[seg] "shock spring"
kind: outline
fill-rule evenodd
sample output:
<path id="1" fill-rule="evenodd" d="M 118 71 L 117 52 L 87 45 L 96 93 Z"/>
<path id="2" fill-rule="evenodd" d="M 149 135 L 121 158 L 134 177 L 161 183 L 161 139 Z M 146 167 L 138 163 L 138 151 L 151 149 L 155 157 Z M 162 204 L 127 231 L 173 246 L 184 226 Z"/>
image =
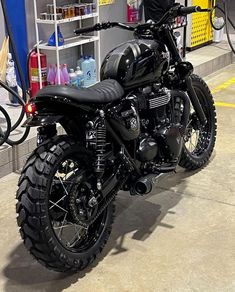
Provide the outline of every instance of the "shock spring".
<path id="1" fill-rule="evenodd" d="M 103 175 L 105 170 L 105 155 L 106 137 L 106 128 L 105 119 L 102 117 L 99 122 L 97 128 L 97 135 L 96 154 L 96 163 L 95 172 L 97 173 L 97 177 L 100 179 Z"/>

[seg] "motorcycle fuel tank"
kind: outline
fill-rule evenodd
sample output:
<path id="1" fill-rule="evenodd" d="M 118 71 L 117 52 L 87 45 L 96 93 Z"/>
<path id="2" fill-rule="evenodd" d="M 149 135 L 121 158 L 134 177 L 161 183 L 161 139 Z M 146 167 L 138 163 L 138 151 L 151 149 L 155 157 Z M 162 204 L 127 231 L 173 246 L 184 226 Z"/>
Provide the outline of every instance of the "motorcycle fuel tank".
<path id="1" fill-rule="evenodd" d="M 166 46 L 162 43 L 151 40 L 137 39 L 139 40 L 133 40 L 122 44 L 116 48 L 111 51 L 106 57 L 101 67 L 101 80 L 108 79 L 114 79 L 118 81 L 125 89 L 129 89 L 137 87 L 141 85 L 148 84 L 153 82 L 157 82 L 160 77 L 168 70 L 170 61 L 170 57 L 169 52 Z"/>

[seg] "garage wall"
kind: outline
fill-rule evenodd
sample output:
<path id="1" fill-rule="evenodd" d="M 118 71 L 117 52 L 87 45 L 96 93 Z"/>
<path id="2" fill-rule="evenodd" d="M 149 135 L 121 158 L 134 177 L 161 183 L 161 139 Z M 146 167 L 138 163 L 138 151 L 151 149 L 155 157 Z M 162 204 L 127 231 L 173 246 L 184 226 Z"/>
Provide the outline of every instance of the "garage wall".
<path id="1" fill-rule="evenodd" d="M 133 38 L 133 34 L 127 31 L 125 31 L 118 29 L 110 29 L 112 30 L 108 30 L 101 33 L 101 57 L 102 61 L 103 59 L 110 50 L 119 44 Z M 103 21 L 110 21 L 127 22 L 127 14 L 126 1 L 120 0 L 116 0 L 114 4 L 100 7 L 100 20 Z"/>
<path id="2" fill-rule="evenodd" d="M 114 47 L 123 42 L 127 40 L 131 37 L 130 33 L 116 29 L 112 29 L 114 30 L 106 31 L 101 33 L 101 61 L 107 53 Z M 120 0 L 116 0 L 114 4 L 100 7 L 100 21 L 126 21 L 126 1 Z M 26 4 L 27 16 L 27 25 L 28 33 L 29 49 L 36 43 L 35 32 L 33 6 L 33 0 L 25 0 Z M 80 52 L 80 48 L 73 48 L 63 51 L 61 54 L 61 60 L 62 60 L 72 67 L 76 62 L 79 56 Z M 49 25 L 41 25 L 40 35 L 45 42 L 48 37 L 53 31 L 54 27 Z M 77 25 L 75 22 L 70 24 L 61 26 L 61 30 L 66 37 L 73 35 L 73 29 L 75 29 Z M 49 0 L 39 0 L 38 5 L 39 11 L 43 12 Z M 54 54 L 47 51 L 48 60 L 49 64 L 55 62 Z M 89 44 L 84 46 L 84 50 L 87 52 L 92 51 L 93 46 Z M 90 25 L 89 20 L 84 22 L 84 25 Z M 61 0 L 60 3 L 63 2 L 68 3 L 68 1 Z M 72 0 L 69 1 L 71 4 Z"/>

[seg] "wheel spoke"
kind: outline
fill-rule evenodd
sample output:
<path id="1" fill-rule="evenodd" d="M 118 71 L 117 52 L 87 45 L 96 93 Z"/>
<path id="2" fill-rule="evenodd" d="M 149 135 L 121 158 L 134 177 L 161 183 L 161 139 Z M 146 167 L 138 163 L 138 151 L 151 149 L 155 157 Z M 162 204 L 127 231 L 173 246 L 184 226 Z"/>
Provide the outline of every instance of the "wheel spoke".
<path id="1" fill-rule="evenodd" d="M 64 226 L 67 216 L 68 213 L 66 213 L 63 220 L 62 225 L 60 228 L 58 236 L 60 240 L 61 238 Z"/>
<path id="2" fill-rule="evenodd" d="M 81 228 L 79 227 L 78 226 L 79 230 L 77 230 L 77 226 L 75 225 L 74 224 L 75 233 L 74 237 L 69 241 L 71 242 L 67 242 L 68 247 L 70 247 L 70 248 L 75 246 L 77 242 L 81 239 L 81 236 L 79 236 L 80 230 L 81 232 Z"/>
<path id="3" fill-rule="evenodd" d="M 78 161 L 68 158 L 59 165 L 57 170 L 54 175 L 49 201 L 49 205 L 50 217 L 53 227 L 54 232 L 63 247 L 74 252 L 84 251 L 94 244 L 104 227 L 102 224 L 103 216 L 99 217 L 100 222 L 96 223 L 96 226 L 91 224 L 88 228 L 78 224 L 75 219 L 75 211 L 81 218 L 81 220 L 88 221 L 95 215 L 98 209 L 93 210 L 88 206 L 88 202 L 94 181 L 94 175 L 91 169 L 83 167 L 82 168 L 78 167 Z M 81 202 L 79 204 L 78 202 L 80 198 Z M 76 204 L 74 206 L 70 204 Z"/>
<path id="4" fill-rule="evenodd" d="M 67 196 L 68 194 L 67 189 L 65 187 L 61 178 L 59 176 L 58 178 L 66 194 Z"/>
<path id="5" fill-rule="evenodd" d="M 62 207 L 58 205 L 58 203 L 59 202 L 64 199 L 66 196 L 65 196 L 62 198 L 57 202 L 54 202 L 50 200 L 48 201 L 53 205 L 48 209 L 50 210 L 56 206 L 57 207 L 65 212 L 67 212 L 67 213 L 69 212 Z"/>
<path id="6" fill-rule="evenodd" d="M 70 226 L 70 229 L 72 225 L 73 227 L 73 223 L 69 223 L 69 221 L 66 225 L 65 223 L 63 227 L 65 230 L 65 228 L 69 228 Z M 57 230 L 61 228 L 61 226 L 53 226 L 54 230 Z"/>
<path id="7" fill-rule="evenodd" d="M 194 131 L 190 138 L 190 144 L 194 147 L 192 148 L 196 148 L 195 143 L 194 145 L 193 141 L 194 143 L 193 138 L 195 134 L 195 131 Z"/>

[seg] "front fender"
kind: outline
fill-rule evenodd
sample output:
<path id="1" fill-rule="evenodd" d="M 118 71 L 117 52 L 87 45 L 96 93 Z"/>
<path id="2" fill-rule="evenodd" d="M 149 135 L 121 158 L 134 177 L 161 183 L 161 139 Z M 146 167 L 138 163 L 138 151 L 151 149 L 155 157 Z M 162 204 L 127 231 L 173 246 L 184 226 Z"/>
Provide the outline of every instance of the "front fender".
<path id="1" fill-rule="evenodd" d="M 34 115 L 29 117 L 28 117 L 26 121 L 23 123 L 22 127 L 34 127 L 45 126 L 55 124 L 59 122 L 64 117 L 61 115 L 52 116 L 50 115 Z"/>

